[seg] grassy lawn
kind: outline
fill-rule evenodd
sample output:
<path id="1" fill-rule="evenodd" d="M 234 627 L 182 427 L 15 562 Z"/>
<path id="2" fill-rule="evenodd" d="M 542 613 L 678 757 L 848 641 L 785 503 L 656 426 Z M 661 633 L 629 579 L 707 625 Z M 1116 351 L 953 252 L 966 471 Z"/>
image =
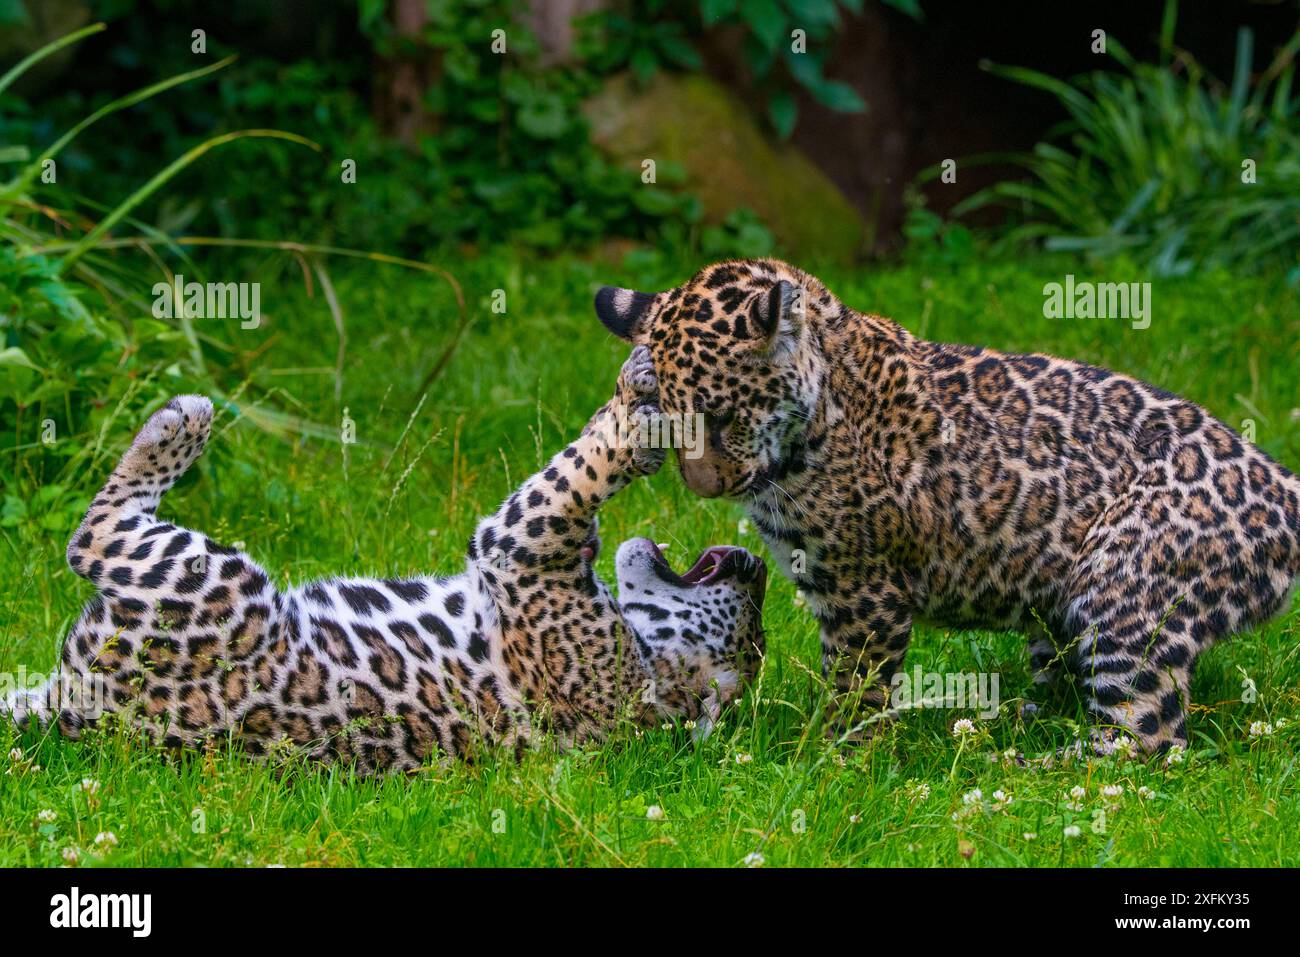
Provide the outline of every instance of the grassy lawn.
<path id="1" fill-rule="evenodd" d="M 892 724 L 864 749 L 836 751 L 821 736 L 817 629 L 788 582 L 776 577 L 766 600 L 769 655 L 759 683 L 701 746 L 681 727 L 620 736 L 603 747 L 564 754 L 543 748 L 518 763 L 502 758 L 380 782 L 356 781 L 343 769 L 257 765 L 226 752 L 167 758 L 119 731 L 82 743 L 0 728 L 0 865 L 55 865 L 75 846 L 82 865 L 740 865 L 753 851 L 777 865 L 1296 865 L 1300 820 L 1300 610 L 1204 655 L 1194 680 L 1191 753 L 1174 767 L 1098 759 L 1053 768 L 1019 767 L 998 757 L 1007 748 L 1038 755 L 1068 741 L 1084 712 L 1075 704 L 1022 721 L 1015 707 L 1030 686 L 1025 641 L 1016 635 L 919 629 L 908 661 L 939 672 L 999 672 L 1002 713 L 989 721 L 963 711 L 918 711 Z M 456 573 L 473 523 L 572 435 L 610 392 L 625 348 L 602 331 L 589 305 L 598 282 L 661 288 L 684 280 L 691 268 L 651 264 L 632 270 L 571 260 L 541 263 L 485 258 L 454 265 L 476 322 L 412 421 L 411 396 L 448 340 L 455 303 L 437 279 L 376 265 L 333 274 L 347 329 L 341 401 L 334 400 L 338 338 L 327 307 L 291 276 L 262 289 L 263 327 L 232 336 L 257 357 L 252 378 L 281 392 L 281 405 L 335 429 L 345 413 L 355 422 L 357 445 L 276 439 L 225 409 L 200 465 L 164 501 L 163 515 L 246 549 L 285 584 L 335 574 Z M 1203 277 L 1155 281 L 1150 329 L 1135 330 L 1122 320 L 1044 319 L 1042 285 L 1086 270 L 1070 260 L 1032 260 L 819 272 L 851 306 L 892 316 L 921 336 L 1081 358 L 1144 378 L 1200 402 L 1235 428 L 1252 419 L 1257 444 L 1294 470 L 1300 466 L 1300 295 L 1280 278 Z M 1 529 L 0 670 L 47 670 L 89 589 L 62 561 L 67 534 L 32 522 Z M 602 575 L 613 580 L 613 545 L 632 534 L 669 542 L 677 564 L 716 541 L 763 548 L 734 505 L 692 498 L 671 466 L 617 498 L 602 516 Z M 92 495 L 136 424 L 121 422 L 78 494 Z M 1129 282 L 1135 271 L 1111 266 L 1078 278 Z M 976 734 L 959 738 L 949 729 L 958 717 L 975 717 Z M 1271 736 L 1250 737 L 1251 722 L 1283 722 Z M 7 492 L 34 497 L 35 485 L 20 477 Z M 491 311 L 495 289 L 505 290 L 506 313 Z M 95 850 L 101 831 L 116 835 L 115 848 Z M 1243 678 L 1253 681 L 1258 697 L 1243 703 Z"/>

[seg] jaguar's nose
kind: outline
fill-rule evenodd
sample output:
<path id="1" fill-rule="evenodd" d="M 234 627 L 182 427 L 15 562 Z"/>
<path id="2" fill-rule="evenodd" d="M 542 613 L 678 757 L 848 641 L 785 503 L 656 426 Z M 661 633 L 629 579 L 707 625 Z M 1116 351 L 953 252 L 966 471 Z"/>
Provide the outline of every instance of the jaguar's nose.
<path id="1" fill-rule="evenodd" d="M 704 498 L 713 498 L 722 494 L 724 484 L 720 472 L 714 463 L 706 456 L 693 458 L 682 454 L 679 448 L 678 453 L 679 469 L 686 485 L 697 495 Z"/>

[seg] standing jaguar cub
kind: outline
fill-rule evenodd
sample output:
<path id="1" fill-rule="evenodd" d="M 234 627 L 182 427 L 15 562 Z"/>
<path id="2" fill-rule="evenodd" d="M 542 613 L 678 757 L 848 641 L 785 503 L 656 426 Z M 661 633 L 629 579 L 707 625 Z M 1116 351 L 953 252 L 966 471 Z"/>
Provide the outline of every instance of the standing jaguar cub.
<path id="1" fill-rule="evenodd" d="M 230 734 L 255 755 L 286 742 L 318 759 L 352 761 L 361 773 L 413 769 L 436 757 L 465 756 L 479 739 L 522 745 L 538 726 L 556 733 L 562 746 L 602 737 L 623 717 L 647 726 L 671 715 L 698 720 L 704 729 L 756 670 L 763 648 L 764 564 L 743 548 L 708 548 L 686 574 L 676 574 L 648 539 L 625 541 L 616 557 L 621 605 L 594 573 L 597 508 L 634 478 L 657 470 L 665 453 L 618 435 L 618 407 L 653 416 L 656 386 L 646 350 L 637 350 L 622 368 L 615 398 L 595 413 L 580 436 L 480 523 L 469 545 L 465 572 L 452 578 L 330 579 L 280 591 L 246 554 L 155 518 L 160 497 L 198 457 L 209 434 L 212 406 L 203 396 L 177 396 L 151 417 L 95 499 L 68 547 L 69 566 L 100 589 L 64 641 L 60 674 L 41 688 L 15 693 L 0 706 L 20 722 L 55 718 L 62 733 L 75 738 L 99 707 L 126 715 L 168 746 L 196 746 L 212 736 Z"/>
<path id="2" fill-rule="evenodd" d="M 889 319 L 857 312 L 840 302 L 817 278 L 776 260 L 725 262 L 707 267 L 681 287 L 655 294 L 605 287 L 596 296 L 597 315 L 615 335 L 650 348 L 666 415 L 704 414 L 708 439 L 705 454 L 678 458 L 684 481 L 696 494 L 740 499 L 778 561 L 804 592 L 821 626 L 824 665 L 839 691 L 880 707 L 918 619 L 949 626 L 1027 631 L 1037 681 L 1053 681 L 1063 663 L 1079 677 L 1106 740 L 1115 728 L 1127 729 L 1150 752 L 1186 742 L 1184 715 L 1196 656 L 1216 640 L 1263 621 L 1285 607 L 1300 566 L 1300 480 L 1197 405 L 1120 373 L 1042 354 L 1014 354 L 920 340 Z"/>

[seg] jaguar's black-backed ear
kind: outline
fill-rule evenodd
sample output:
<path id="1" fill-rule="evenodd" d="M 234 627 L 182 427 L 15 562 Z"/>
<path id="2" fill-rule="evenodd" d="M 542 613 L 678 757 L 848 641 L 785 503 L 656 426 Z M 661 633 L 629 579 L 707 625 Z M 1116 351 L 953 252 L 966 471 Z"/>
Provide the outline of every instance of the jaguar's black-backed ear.
<path id="1" fill-rule="evenodd" d="M 785 280 L 778 280 L 766 294 L 758 296 L 754 302 L 750 314 L 761 337 L 771 342 L 780 334 L 796 332 L 801 321 L 801 305 L 799 301 L 800 291 L 795 285 Z"/>
<path id="2" fill-rule="evenodd" d="M 645 316 L 655 295 L 618 287 L 604 286 L 595 295 L 595 310 L 602 323 L 615 335 L 629 342 L 634 340 L 638 325 Z"/>

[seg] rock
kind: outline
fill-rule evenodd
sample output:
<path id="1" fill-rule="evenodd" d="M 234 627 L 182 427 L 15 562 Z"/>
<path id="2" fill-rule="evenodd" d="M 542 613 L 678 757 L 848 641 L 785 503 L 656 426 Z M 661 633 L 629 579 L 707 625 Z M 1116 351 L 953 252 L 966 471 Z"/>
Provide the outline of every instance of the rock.
<path id="1" fill-rule="evenodd" d="M 740 206 L 750 208 L 764 221 L 786 252 L 799 258 L 849 262 L 865 251 L 866 225 L 859 212 L 813 163 L 794 147 L 780 142 L 762 129 L 749 108 L 716 82 L 699 74 L 674 75 L 660 72 L 642 89 L 626 74 L 612 78 L 583 108 L 592 126 L 592 140 L 631 175 L 640 176 L 644 159 L 653 159 L 658 167 L 674 163 L 686 171 L 685 188 L 700 197 L 706 222 L 715 225 Z"/>

